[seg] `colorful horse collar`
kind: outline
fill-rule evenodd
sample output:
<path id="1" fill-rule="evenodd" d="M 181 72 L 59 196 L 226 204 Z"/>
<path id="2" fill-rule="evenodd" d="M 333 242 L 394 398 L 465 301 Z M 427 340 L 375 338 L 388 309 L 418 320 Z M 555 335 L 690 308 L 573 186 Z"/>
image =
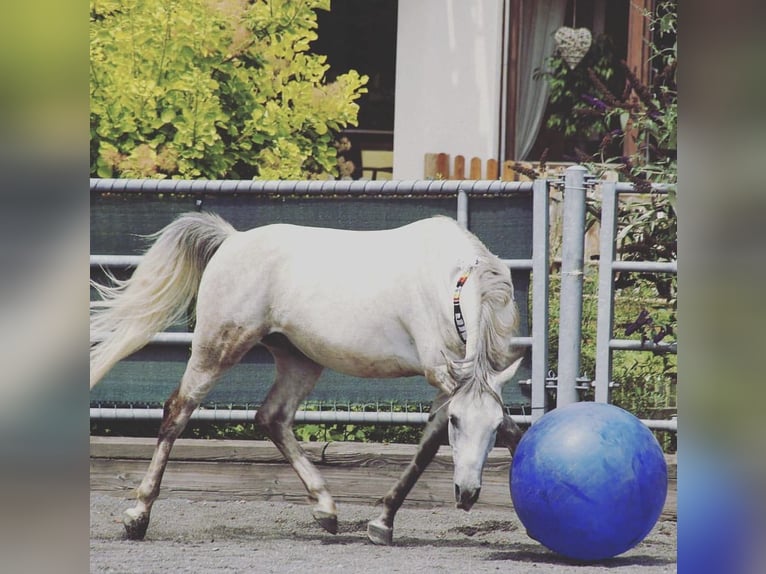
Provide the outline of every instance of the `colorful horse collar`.
<path id="1" fill-rule="evenodd" d="M 460 297 L 462 289 L 469 277 L 471 273 L 478 264 L 478 259 L 464 271 L 458 278 L 453 296 L 453 313 L 454 323 L 459 336 L 463 343 L 467 343 L 467 331 L 460 304 Z"/>

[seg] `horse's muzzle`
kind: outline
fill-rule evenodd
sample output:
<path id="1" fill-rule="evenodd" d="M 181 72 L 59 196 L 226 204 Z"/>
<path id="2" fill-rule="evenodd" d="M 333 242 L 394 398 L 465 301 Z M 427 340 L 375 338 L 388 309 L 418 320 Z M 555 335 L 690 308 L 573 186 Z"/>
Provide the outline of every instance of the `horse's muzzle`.
<path id="1" fill-rule="evenodd" d="M 481 489 L 480 487 L 475 489 L 466 489 L 462 490 L 456 483 L 455 488 L 455 495 L 456 505 L 458 509 L 469 511 L 478 499 Z"/>

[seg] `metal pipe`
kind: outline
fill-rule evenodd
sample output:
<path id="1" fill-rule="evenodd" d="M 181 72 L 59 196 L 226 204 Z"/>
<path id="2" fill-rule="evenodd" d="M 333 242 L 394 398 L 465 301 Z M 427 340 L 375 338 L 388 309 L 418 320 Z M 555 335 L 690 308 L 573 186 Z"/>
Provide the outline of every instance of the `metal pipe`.
<path id="1" fill-rule="evenodd" d="M 655 272 L 656 273 L 677 273 L 677 261 L 662 262 L 642 261 L 621 261 L 613 261 L 611 267 L 613 271 Z M 600 257 L 603 258 L 604 254 L 602 250 Z"/>
<path id="2" fill-rule="evenodd" d="M 90 267 L 135 267 L 140 263 L 143 257 L 142 255 L 121 255 L 102 254 L 98 255 L 90 255 Z M 529 270 L 533 269 L 533 259 L 502 259 L 503 263 L 512 269 Z"/>
<path id="3" fill-rule="evenodd" d="M 668 193 L 676 188 L 675 184 L 666 184 L 652 183 L 651 188 L 653 193 L 665 194 Z M 616 193 L 636 193 L 634 184 L 625 182 L 618 182 L 616 185 Z"/>
<path id="4" fill-rule="evenodd" d="M 155 334 L 150 340 L 150 344 L 171 346 L 176 345 L 188 346 L 192 343 L 193 333 L 189 332 L 161 332 Z M 532 346 L 532 337 L 514 337 L 510 340 L 513 345 L 527 347 Z M 91 342 L 96 342 L 102 340 L 98 333 L 94 333 L 91 337 Z"/>
<path id="5" fill-rule="evenodd" d="M 646 419 L 641 419 L 641 422 L 649 428 L 653 430 L 662 430 L 676 432 L 678 431 L 677 422 L 677 418 L 673 418 L 669 419 L 662 420 Z"/>
<path id="6" fill-rule="evenodd" d="M 296 411 L 295 424 L 380 424 L 425 425 L 430 414 L 423 412 L 412 413 L 396 412 L 321 411 Z M 92 407 L 90 413 L 90 420 L 140 420 L 161 421 L 163 416 L 163 408 L 126 408 Z M 195 410 L 190 420 L 217 423 L 234 423 L 238 424 L 254 422 L 257 409 L 228 409 L 205 408 Z M 675 418 L 664 420 L 640 420 L 649 428 L 659 430 L 677 431 L 677 420 Z M 532 424 L 533 415 L 511 415 L 512 420 L 517 424 L 527 426 Z"/>
<path id="7" fill-rule="evenodd" d="M 596 359 L 594 384 L 595 390 L 595 402 L 609 403 L 609 395 L 612 372 L 612 357 L 609 342 L 612 336 L 614 311 L 614 282 L 612 269 L 615 256 L 615 236 L 617 225 L 617 196 L 614 182 L 603 182 L 601 186 L 602 202 L 600 240 L 599 277 L 598 291 L 597 316 Z"/>
<path id="8" fill-rule="evenodd" d="M 90 267 L 96 267 L 100 266 L 105 267 L 136 267 L 141 261 L 144 256 L 138 255 L 90 255 Z"/>
<path id="9" fill-rule="evenodd" d="M 582 297 L 584 262 L 585 205 L 586 193 L 584 181 L 587 170 L 580 165 L 568 167 L 565 173 L 565 182 L 562 226 L 563 230 L 562 247 L 558 373 L 557 407 L 578 401 L 576 379 L 579 375 L 581 343 Z"/>
<path id="10" fill-rule="evenodd" d="M 533 185 L 533 246 L 532 269 L 532 338 L 531 393 L 530 404 L 532 421 L 536 421 L 547 411 L 545 381 L 548 369 L 549 289 L 550 256 L 549 251 L 549 189 L 547 180 L 536 180 Z"/>
<path id="11" fill-rule="evenodd" d="M 424 425 L 428 422 L 429 413 L 423 412 L 393 412 L 373 411 L 369 412 L 353 411 L 314 411 L 298 410 L 295 416 L 295 423 L 324 424 L 381 424 Z M 90 407 L 90 420 L 147 420 L 160 421 L 163 417 L 163 408 L 129 408 Z M 258 409 L 211 408 L 201 408 L 194 411 L 190 420 L 221 423 L 253 423 Z M 518 424 L 531 424 L 531 415 L 512 415 L 511 418 Z"/>
<path id="12" fill-rule="evenodd" d="M 193 333 L 189 332 L 160 332 L 152 336 L 148 344 L 175 346 L 173 345 L 182 345 L 186 346 L 190 345 L 192 341 Z M 99 333 L 93 333 L 90 338 L 90 342 L 93 343 L 100 341 L 102 339 Z"/>
<path id="13" fill-rule="evenodd" d="M 464 229 L 468 229 L 468 218 L 469 214 L 468 207 L 468 195 L 463 189 L 459 189 L 457 196 L 457 208 L 456 219 L 459 225 L 461 225 Z"/>
<path id="14" fill-rule="evenodd" d="M 665 343 L 655 343 L 649 340 L 643 341 L 639 340 L 619 339 L 611 339 L 609 342 L 609 348 L 613 350 L 644 351 L 650 351 L 656 353 L 668 353 L 677 354 L 677 342 Z"/>
<path id="15" fill-rule="evenodd" d="M 461 190 L 469 194 L 532 193 L 532 182 L 512 182 L 496 180 L 305 180 L 174 180 L 142 179 L 108 179 L 90 178 L 90 189 L 93 192 L 148 193 L 196 193 L 277 195 L 455 195 Z"/>

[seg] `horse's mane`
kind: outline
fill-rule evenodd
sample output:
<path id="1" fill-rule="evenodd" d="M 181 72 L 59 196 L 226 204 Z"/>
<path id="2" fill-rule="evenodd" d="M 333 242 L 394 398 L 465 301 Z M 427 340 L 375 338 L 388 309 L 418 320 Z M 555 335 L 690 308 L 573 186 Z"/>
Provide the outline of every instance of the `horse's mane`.
<path id="1" fill-rule="evenodd" d="M 509 342 L 518 329 L 519 317 L 513 294 L 513 288 L 508 269 L 502 261 L 488 250 L 472 233 L 465 231 L 475 246 L 478 257 L 478 263 L 472 274 L 479 286 L 480 298 L 479 332 L 474 356 L 448 362 L 449 373 L 458 384 L 454 394 L 471 393 L 489 394 L 502 405 L 502 399 L 490 384 L 493 375 L 502 372 L 518 355 L 518 351 Z"/>

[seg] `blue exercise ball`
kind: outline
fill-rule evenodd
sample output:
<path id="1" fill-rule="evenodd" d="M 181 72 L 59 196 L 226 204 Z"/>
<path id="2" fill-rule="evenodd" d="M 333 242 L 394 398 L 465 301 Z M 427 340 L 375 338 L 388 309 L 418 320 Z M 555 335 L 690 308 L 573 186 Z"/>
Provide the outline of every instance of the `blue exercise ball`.
<path id="1" fill-rule="evenodd" d="M 667 467 L 662 450 L 652 432 L 634 416 L 621 408 L 604 403 L 580 402 L 557 408 L 541 417 L 523 436 L 514 455 L 510 472 L 510 490 L 514 507 L 529 536 L 560 555 L 580 561 L 595 561 L 613 557 L 630 549 L 643 540 L 655 525 L 661 513 L 667 493 Z"/>

